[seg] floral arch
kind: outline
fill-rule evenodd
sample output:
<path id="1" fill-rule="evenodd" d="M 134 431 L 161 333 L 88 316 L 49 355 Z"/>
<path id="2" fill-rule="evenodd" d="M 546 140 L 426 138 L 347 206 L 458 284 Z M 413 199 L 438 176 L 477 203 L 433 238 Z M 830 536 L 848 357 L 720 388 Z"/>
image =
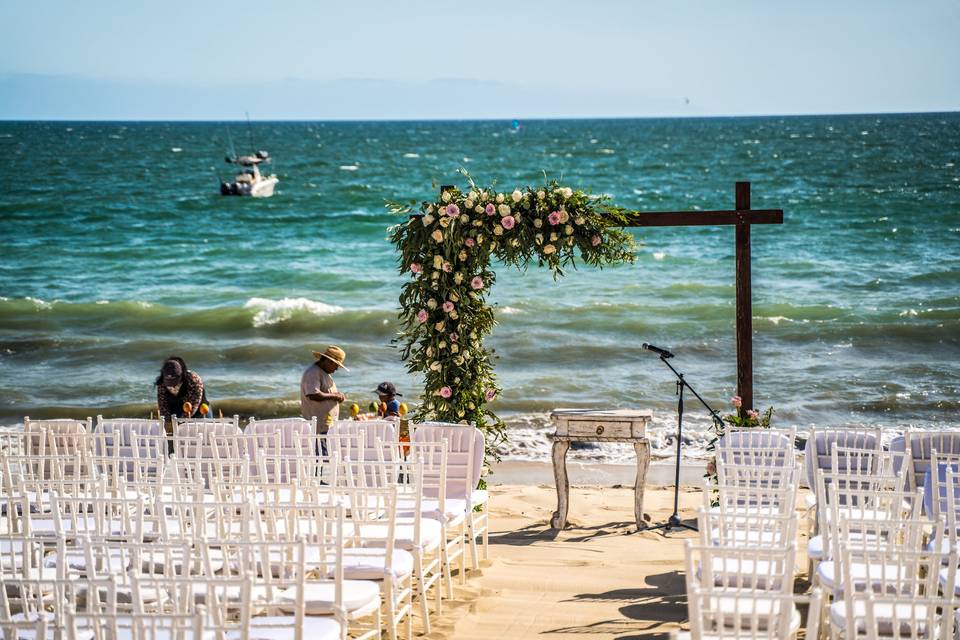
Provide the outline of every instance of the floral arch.
<path id="1" fill-rule="evenodd" d="M 493 368 L 493 354 L 483 343 L 496 324 L 493 309 L 485 300 L 496 279 L 492 260 L 524 270 L 532 261 L 551 270 L 555 278 L 563 275 L 565 267 L 576 267 L 577 255 L 584 264 L 600 266 L 634 261 L 634 236 L 622 230 L 628 215 L 605 196 L 596 196 L 551 182 L 537 188 L 527 187 L 505 192 L 479 187 L 470 179 L 467 192 L 455 187 L 443 187 L 436 202 L 423 202 L 415 214 L 411 206 L 389 205 L 396 214 L 414 214 L 391 230 L 391 240 L 400 252 L 400 272 L 411 274 L 400 295 L 401 356 L 409 372 L 424 374 L 424 399 L 412 418 L 416 421 L 435 420 L 472 424 L 486 432 L 488 449 L 505 437 L 504 422 L 486 406 L 501 392 Z"/>

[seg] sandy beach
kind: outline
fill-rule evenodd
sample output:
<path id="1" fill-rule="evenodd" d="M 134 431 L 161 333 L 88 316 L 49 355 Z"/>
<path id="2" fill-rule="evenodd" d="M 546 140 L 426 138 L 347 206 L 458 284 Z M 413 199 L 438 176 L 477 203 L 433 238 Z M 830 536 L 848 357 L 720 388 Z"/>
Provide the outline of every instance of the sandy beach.
<path id="1" fill-rule="evenodd" d="M 554 485 L 501 483 L 549 472 L 549 463 L 501 463 L 492 482 L 490 558 L 456 593 L 456 598 L 448 604 L 428 638 L 466 640 L 556 638 L 596 638 L 600 639 L 667 638 L 671 630 L 686 627 L 687 616 L 683 564 L 683 541 L 697 537 L 693 532 L 636 531 L 633 516 L 632 477 L 628 483 L 572 483 L 568 528 L 559 532 L 549 528 L 550 517 L 557 504 Z M 661 477 L 668 467 L 653 471 L 645 495 L 645 512 L 652 522 L 663 522 L 672 512 L 673 489 Z M 691 484 L 681 488 L 680 503 L 683 521 L 692 521 L 702 501 L 702 492 Z M 595 465 L 601 476 L 621 476 L 628 472 L 615 465 Z M 684 468 L 684 477 L 697 473 L 697 468 Z M 798 559 L 798 568 L 805 568 L 806 560 Z M 803 588 L 801 575 L 797 587 Z"/>

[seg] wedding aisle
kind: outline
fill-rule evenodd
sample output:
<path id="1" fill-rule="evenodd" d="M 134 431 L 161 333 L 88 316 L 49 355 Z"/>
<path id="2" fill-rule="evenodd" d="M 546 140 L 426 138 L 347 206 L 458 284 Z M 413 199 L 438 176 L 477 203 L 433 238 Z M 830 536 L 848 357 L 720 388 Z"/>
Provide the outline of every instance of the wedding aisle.
<path id="1" fill-rule="evenodd" d="M 490 560 L 456 597 L 429 637 L 463 640 L 498 638 L 522 639 L 527 638 L 665 638 L 687 618 L 683 568 L 683 539 L 696 535 L 690 532 L 673 532 L 667 540 L 658 532 L 634 533 L 632 488 L 588 487 L 572 488 L 569 527 L 557 536 L 547 524 L 557 501 L 553 486 L 504 485 L 493 487 Z M 645 509 L 655 521 L 665 520 L 672 510 L 672 488 L 647 487 Z M 681 514 L 684 519 L 692 518 L 702 499 L 701 491 L 687 488 L 681 492 Z"/>

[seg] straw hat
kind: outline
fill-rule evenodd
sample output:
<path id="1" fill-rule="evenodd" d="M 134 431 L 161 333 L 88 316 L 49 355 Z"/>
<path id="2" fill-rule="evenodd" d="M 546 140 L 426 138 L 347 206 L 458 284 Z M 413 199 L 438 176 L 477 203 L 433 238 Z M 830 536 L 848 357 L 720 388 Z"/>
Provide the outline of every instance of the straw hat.
<path id="1" fill-rule="evenodd" d="M 313 356 L 318 360 L 322 358 L 326 358 L 332 361 L 340 367 L 349 372 L 349 369 L 344 365 L 345 357 L 345 352 L 338 346 L 331 345 L 324 352 L 316 351 L 312 351 Z"/>

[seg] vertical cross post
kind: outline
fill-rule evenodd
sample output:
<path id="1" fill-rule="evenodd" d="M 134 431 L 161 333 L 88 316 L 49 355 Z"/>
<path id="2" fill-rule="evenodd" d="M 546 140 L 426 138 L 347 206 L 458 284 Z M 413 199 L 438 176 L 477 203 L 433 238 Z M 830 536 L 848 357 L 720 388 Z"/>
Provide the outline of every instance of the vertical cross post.
<path id="1" fill-rule="evenodd" d="M 753 401 L 752 332 L 751 252 L 750 234 L 751 224 L 741 215 L 736 227 L 736 337 L 737 359 L 737 394 L 742 398 L 741 417 L 748 410 L 754 408 Z M 750 182 L 737 182 L 735 189 L 735 208 L 738 213 L 750 210 Z"/>

